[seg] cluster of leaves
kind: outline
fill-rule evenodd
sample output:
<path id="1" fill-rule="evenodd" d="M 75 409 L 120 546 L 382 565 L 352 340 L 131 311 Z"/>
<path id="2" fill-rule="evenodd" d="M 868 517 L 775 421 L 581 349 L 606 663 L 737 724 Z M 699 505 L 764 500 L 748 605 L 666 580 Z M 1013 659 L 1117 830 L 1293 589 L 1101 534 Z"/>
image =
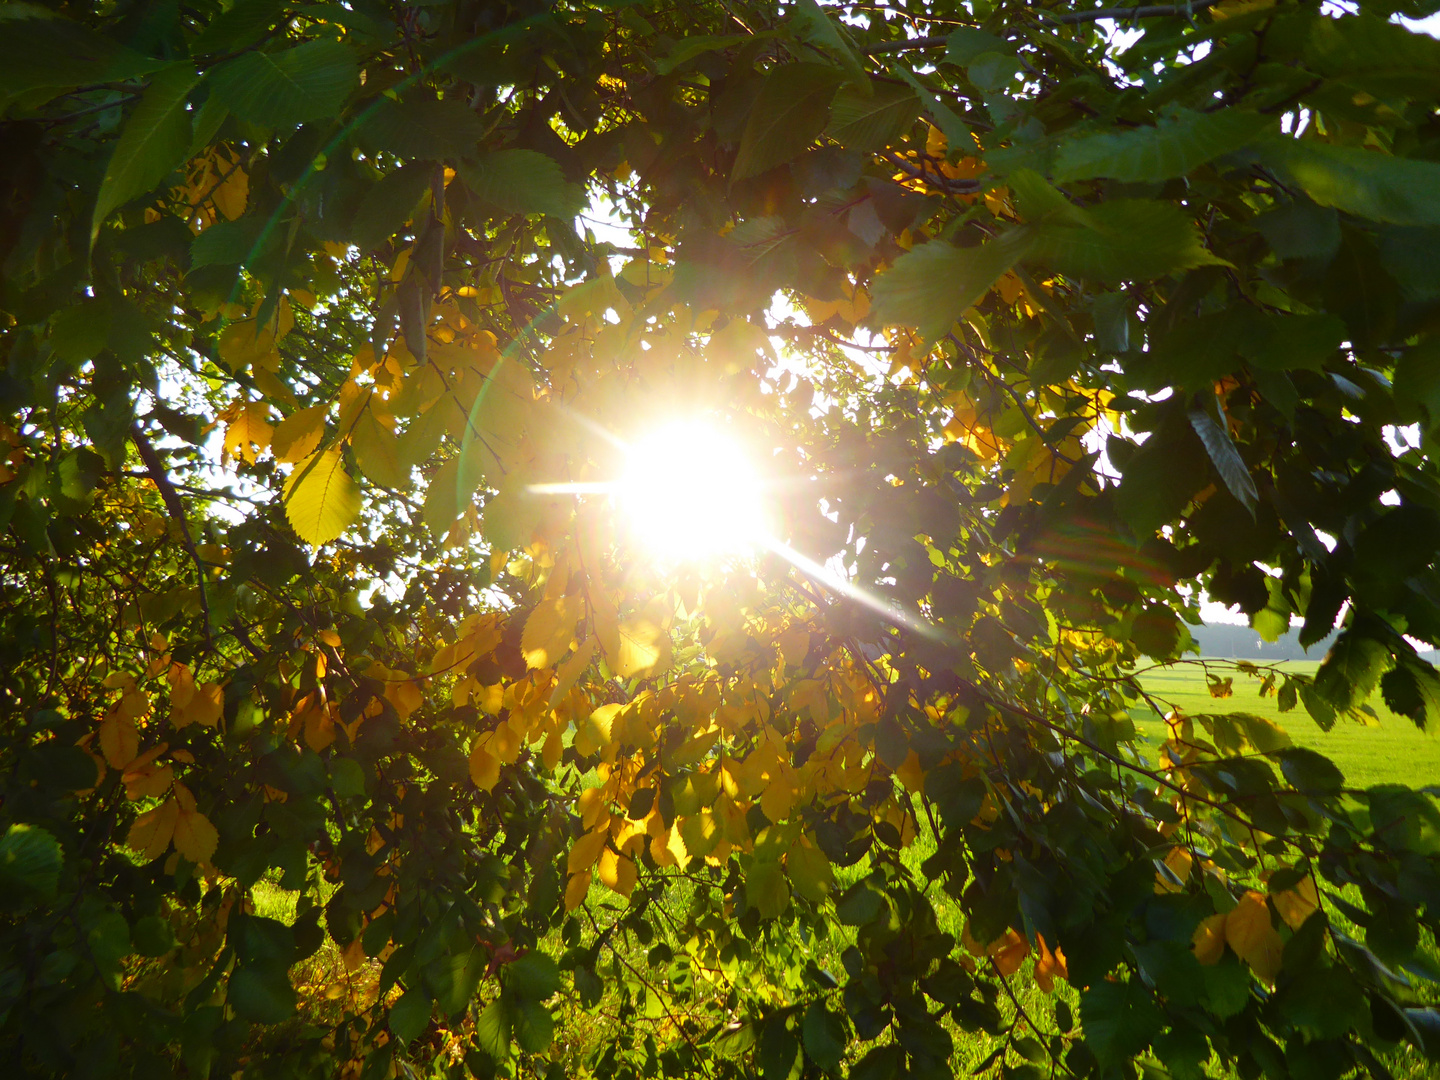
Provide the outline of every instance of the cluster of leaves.
<path id="1" fill-rule="evenodd" d="M 1298 618 L 1307 645 L 1344 626 L 1315 676 L 1247 674 L 1323 728 L 1373 719 L 1372 695 L 1422 726 L 1440 724 L 1440 676 L 1415 646 L 1440 643 L 1440 275 L 1440 44 L 1397 23 L 1435 5 L 1255 0 L 1136 7 L 1117 36 L 1107 8 L 998 2 L 691 5 L 203 1 L 193 4 L 10 4 L 0 11 L 0 549 L 0 1055 L 13 1075 L 427 1075 L 1096 1076 L 1386 1077 L 1439 1056 L 1440 811 L 1434 789 L 1350 788 L 1335 765 L 1250 713 L 1174 717 L 1158 763 L 1136 742 L 1137 666 L 1182 656 L 1203 594 L 1237 607 L 1272 641 Z M 656 566 L 597 489 L 619 468 L 614 443 L 656 417 L 701 415 L 744 436 L 781 480 L 771 555 L 712 566 Z M 805 569 L 829 558 L 870 592 L 870 607 Z"/>

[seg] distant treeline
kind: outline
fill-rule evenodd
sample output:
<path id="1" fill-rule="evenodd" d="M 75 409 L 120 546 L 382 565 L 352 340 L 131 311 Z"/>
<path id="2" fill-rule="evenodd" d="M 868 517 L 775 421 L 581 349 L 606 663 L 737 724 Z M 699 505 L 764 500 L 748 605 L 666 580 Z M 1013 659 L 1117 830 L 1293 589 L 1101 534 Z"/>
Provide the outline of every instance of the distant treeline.
<path id="1" fill-rule="evenodd" d="M 1209 624 L 1190 628 L 1191 634 L 1199 646 L 1202 655 L 1209 656 L 1242 659 L 1285 660 L 1319 660 L 1324 657 L 1336 635 L 1336 631 L 1305 649 L 1298 642 L 1298 628 L 1293 629 L 1274 643 L 1264 642 L 1256 631 L 1247 626 L 1226 624 Z"/>

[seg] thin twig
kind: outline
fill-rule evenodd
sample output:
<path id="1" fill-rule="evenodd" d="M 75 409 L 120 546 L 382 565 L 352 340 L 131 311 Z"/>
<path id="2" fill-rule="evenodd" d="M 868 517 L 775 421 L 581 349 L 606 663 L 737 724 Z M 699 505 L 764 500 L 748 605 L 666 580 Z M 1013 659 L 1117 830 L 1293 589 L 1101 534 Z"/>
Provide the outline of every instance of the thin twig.
<path id="1" fill-rule="evenodd" d="M 131 429 L 131 437 L 170 515 L 179 527 L 182 543 L 196 567 L 199 598 L 204 622 L 206 648 L 213 648 L 211 620 L 205 581 L 205 567 L 200 558 L 191 535 L 182 500 L 170 481 L 154 446 L 136 423 Z"/>

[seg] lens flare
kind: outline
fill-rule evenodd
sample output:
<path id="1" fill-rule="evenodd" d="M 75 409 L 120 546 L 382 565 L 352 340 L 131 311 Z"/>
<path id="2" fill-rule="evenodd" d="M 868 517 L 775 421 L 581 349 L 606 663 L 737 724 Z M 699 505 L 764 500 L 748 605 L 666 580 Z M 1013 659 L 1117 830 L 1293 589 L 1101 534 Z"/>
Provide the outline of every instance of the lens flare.
<path id="1" fill-rule="evenodd" d="M 767 532 L 762 480 L 740 443 L 723 431 L 702 421 L 673 422 L 644 436 L 627 447 L 624 471 L 614 491 L 625 525 L 636 540 L 658 558 L 674 563 L 743 554 L 756 548 Z"/>

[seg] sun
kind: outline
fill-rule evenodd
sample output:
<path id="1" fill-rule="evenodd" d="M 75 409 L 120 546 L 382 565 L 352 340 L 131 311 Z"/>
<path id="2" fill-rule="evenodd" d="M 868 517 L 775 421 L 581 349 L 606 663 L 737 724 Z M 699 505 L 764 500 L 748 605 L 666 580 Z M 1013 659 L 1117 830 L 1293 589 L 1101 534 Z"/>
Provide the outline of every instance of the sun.
<path id="1" fill-rule="evenodd" d="M 626 446 L 624 469 L 613 494 L 628 531 L 640 545 L 662 562 L 681 563 L 747 554 L 761 544 L 768 531 L 763 480 L 740 441 L 703 419 L 672 420 Z"/>

